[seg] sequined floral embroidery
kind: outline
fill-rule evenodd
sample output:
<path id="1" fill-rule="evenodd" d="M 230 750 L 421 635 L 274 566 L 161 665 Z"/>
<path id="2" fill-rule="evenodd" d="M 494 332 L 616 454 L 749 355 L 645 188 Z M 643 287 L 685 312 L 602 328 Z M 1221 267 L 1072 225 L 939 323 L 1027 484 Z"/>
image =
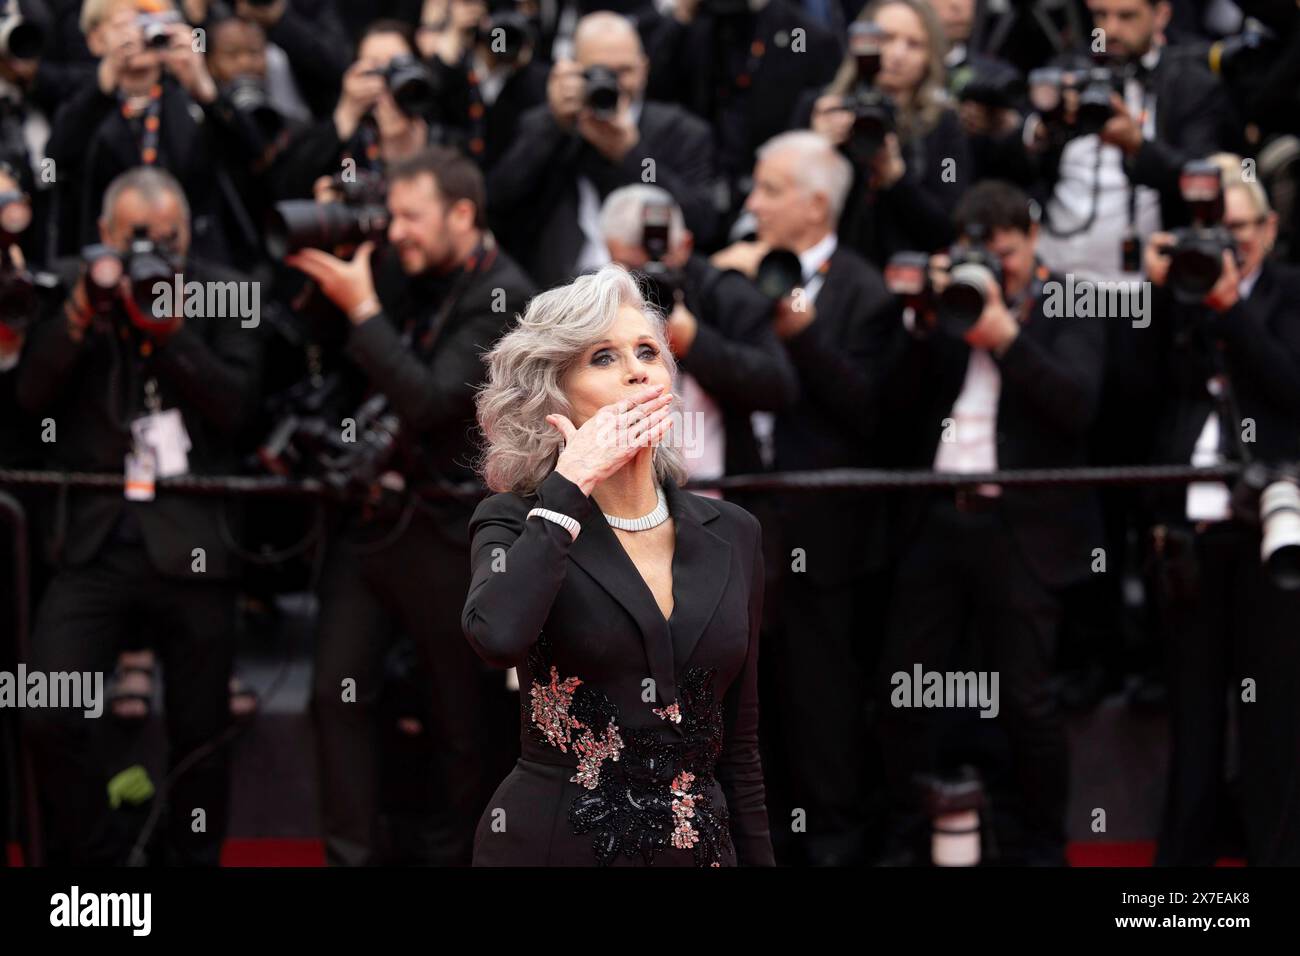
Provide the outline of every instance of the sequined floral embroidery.
<path id="1" fill-rule="evenodd" d="M 597 862 L 607 866 L 620 855 L 653 864 L 656 853 L 670 849 L 691 849 L 697 866 L 719 866 L 724 851 L 732 848 L 727 807 L 714 805 L 709 793 L 716 785 L 714 769 L 721 750 L 723 731 L 722 707 L 712 694 L 713 670 L 690 668 L 682 677 L 678 702 L 652 710 L 658 717 L 682 728 L 677 740 L 662 740 L 663 731 L 653 727 L 632 729 L 621 726 L 618 710 L 606 695 L 572 676 L 561 680 L 555 666 L 550 664 L 548 643 L 544 639 L 536 644 L 528 661 L 532 674 L 532 729 L 539 739 L 563 752 L 573 751 L 579 762 L 573 780 L 583 788 L 570 806 L 568 817 L 575 833 L 592 835 Z"/>
<path id="2" fill-rule="evenodd" d="M 675 724 L 679 724 L 681 720 L 680 705 L 676 702 L 665 708 L 655 708 L 651 711 L 659 717 L 670 721 Z"/>

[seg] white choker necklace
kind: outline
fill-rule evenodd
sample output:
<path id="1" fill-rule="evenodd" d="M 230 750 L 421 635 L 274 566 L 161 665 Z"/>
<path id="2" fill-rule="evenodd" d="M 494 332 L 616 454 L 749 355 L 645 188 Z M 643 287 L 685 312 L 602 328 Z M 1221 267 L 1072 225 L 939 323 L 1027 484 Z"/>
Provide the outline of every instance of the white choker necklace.
<path id="1" fill-rule="evenodd" d="M 661 486 L 657 489 L 658 504 L 651 512 L 636 518 L 624 518 L 602 513 L 609 525 L 617 529 L 628 531 L 639 531 L 651 529 L 663 523 L 669 516 L 669 509 L 665 494 Z"/>

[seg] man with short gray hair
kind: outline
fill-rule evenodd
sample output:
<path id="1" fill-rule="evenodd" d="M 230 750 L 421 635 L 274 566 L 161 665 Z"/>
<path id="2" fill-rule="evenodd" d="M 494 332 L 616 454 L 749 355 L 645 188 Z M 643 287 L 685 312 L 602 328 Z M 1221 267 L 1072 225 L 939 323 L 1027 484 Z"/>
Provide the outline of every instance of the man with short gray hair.
<path id="1" fill-rule="evenodd" d="M 868 685 L 862 648 L 876 641 L 883 626 L 885 523 L 879 497 L 852 492 L 774 494 L 775 517 L 764 529 L 775 567 L 788 569 L 773 600 L 771 653 L 764 654 L 776 693 L 767 722 L 772 756 L 789 771 L 790 792 L 769 795 L 773 819 L 804 807 L 808 829 L 803 838 L 775 847 L 778 856 L 822 866 L 862 861 L 867 851 L 865 772 L 867 741 L 863 704 Z M 715 265 L 755 276 L 768 254 L 781 251 L 797 276 L 794 289 L 776 302 L 773 326 L 799 376 L 799 402 L 777 413 L 772 424 L 756 421 L 756 429 L 770 437 L 770 464 L 778 472 L 883 466 L 877 410 L 884 352 L 891 333 L 889 297 L 878 270 L 838 241 L 835 227 L 852 179 L 848 161 L 818 132 L 798 131 L 778 135 L 759 148 L 753 189 L 745 206 L 757 222 L 757 240 L 735 244 L 714 256 Z"/>

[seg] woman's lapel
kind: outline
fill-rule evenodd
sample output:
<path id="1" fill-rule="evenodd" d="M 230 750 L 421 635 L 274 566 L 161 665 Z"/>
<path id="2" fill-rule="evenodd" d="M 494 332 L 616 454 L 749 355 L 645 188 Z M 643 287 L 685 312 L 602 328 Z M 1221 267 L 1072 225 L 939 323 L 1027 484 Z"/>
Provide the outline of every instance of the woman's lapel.
<path id="1" fill-rule="evenodd" d="M 730 574 L 730 543 L 705 526 L 719 516 L 718 510 L 706 499 L 684 492 L 669 478 L 662 483 L 676 529 L 676 543 L 673 560 L 674 610 L 669 625 L 649 588 L 597 506 L 589 511 L 569 556 L 633 617 L 642 635 L 650 677 L 655 681 L 655 702 L 661 707 L 677 701 L 676 671 L 687 664 L 721 598 Z"/>

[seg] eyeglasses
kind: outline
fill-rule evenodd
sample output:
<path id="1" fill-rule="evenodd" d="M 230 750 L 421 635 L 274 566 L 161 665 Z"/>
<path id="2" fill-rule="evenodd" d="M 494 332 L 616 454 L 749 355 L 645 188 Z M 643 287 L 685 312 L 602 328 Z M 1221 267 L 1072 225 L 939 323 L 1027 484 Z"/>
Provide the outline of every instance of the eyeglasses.
<path id="1" fill-rule="evenodd" d="M 1222 225 L 1234 235 L 1238 235 L 1251 229 L 1262 225 L 1266 222 L 1268 217 L 1265 215 L 1261 215 L 1252 219 L 1236 221 L 1224 221 Z"/>

